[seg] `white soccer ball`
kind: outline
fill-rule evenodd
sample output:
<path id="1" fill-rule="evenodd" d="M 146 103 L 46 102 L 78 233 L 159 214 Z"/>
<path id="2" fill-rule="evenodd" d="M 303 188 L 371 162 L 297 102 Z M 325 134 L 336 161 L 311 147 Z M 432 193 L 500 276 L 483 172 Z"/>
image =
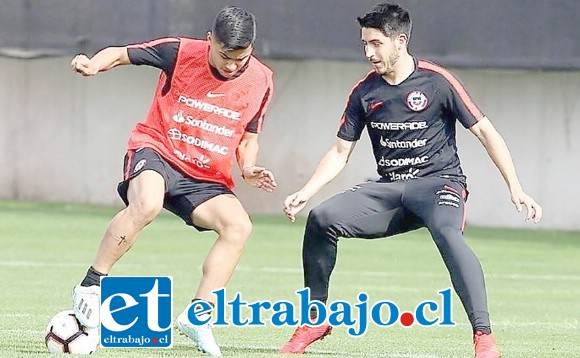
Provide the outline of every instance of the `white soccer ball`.
<path id="1" fill-rule="evenodd" d="M 81 325 L 75 315 L 73 310 L 65 310 L 56 314 L 50 321 L 45 331 L 45 339 L 46 345 L 49 351 L 54 354 L 66 353 L 73 354 L 91 354 L 97 349 L 99 342 L 99 335 L 98 328 L 87 328 Z"/>

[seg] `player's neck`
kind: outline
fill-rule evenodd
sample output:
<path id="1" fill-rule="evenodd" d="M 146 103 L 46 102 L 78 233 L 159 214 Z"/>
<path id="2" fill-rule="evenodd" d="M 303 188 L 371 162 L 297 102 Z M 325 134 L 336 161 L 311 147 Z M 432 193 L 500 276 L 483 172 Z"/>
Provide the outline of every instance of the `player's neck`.
<path id="1" fill-rule="evenodd" d="M 415 69 L 415 65 L 414 60 L 412 56 L 406 52 L 402 53 L 395 66 L 393 71 L 386 73 L 383 77 L 388 84 L 393 85 L 398 85 L 404 81 L 413 73 Z"/>

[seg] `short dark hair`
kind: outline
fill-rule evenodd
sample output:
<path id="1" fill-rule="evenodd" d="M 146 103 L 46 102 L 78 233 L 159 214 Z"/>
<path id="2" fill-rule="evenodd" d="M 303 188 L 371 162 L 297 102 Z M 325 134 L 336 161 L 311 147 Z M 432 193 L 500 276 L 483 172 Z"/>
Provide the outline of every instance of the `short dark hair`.
<path id="1" fill-rule="evenodd" d="M 216 16 L 212 30 L 212 34 L 221 42 L 223 43 L 225 49 L 232 50 L 247 48 L 254 43 L 256 35 L 256 27 L 255 18 L 253 14 L 241 8 L 233 6 L 229 6 L 222 9 Z"/>
<path id="2" fill-rule="evenodd" d="M 388 3 L 380 3 L 371 9 L 368 13 L 361 17 L 357 17 L 357 20 L 361 28 L 372 28 L 380 30 L 387 37 L 393 38 L 401 34 L 405 34 L 409 40 L 411 34 L 412 24 L 409 13 L 408 11 L 396 4 Z"/>

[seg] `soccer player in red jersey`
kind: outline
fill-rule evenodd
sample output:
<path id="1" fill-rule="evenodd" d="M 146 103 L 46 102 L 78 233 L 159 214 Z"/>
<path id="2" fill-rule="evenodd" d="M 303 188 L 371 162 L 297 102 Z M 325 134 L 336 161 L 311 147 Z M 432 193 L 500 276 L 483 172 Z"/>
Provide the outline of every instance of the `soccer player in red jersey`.
<path id="1" fill-rule="evenodd" d="M 380 179 L 360 184 L 329 199 L 313 209 L 308 215 L 303 244 L 303 267 L 306 287 L 310 288 L 312 300 L 327 302 L 330 276 L 336 263 L 338 237 L 371 239 L 387 237 L 424 227 L 430 232 L 450 275 L 452 284 L 462 303 L 473 329 L 475 356 L 479 358 L 499 358 L 499 351 L 491 330 L 483 272 L 478 258 L 463 239 L 464 207 L 467 196 L 466 178 L 461 169 L 456 146 L 456 121 L 468 129 L 479 139 L 506 182 L 513 203 L 518 211 L 527 208 L 526 220 L 541 221 L 542 209 L 522 188 L 507 146 L 492 124 L 479 109 L 455 75 L 439 65 L 414 58 L 408 52 L 411 24 L 409 13 L 398 5 L 382 3 L 358 19 L 365 55 L 374 69 L 353 88 L 341 120 L 336 141 L 320 162 L 314 173 L 302 189 L 285 199 L 285 213 L 292 222 L 295 216 L 318 191 L 344 168 L 365 126 L 369 134 Z M 326 324 L 318 327 L 300 326 L 282 349 L 283 353 L 303 353 L 309 345 L 329 334 L 332 328 Z"/>
<path id="2" fill-rule="evenodd" d="M 203 275 L 194 300 L 214 301 L 212 291 L 225 286 L 234 272 L 252 228 L 249 216 L 233 192 L 232 165 L 236 159 L 246 183 L 269 192 L 277 186 L 273 174 L 256 163 L 258 151 L 258 136 L 273 94 L 272 71 L 252 55 L 256 32 L 254 15 L 238 7 L 227 7 L 219 12 L 205 40 L 185 38 L 163 38 L 141 44 L 105 48 L 90 58 L 84 55 L 76 55 L 71 62 L 73 71 L 84 76 L 92 76 L 119 66 L 128 64 L 153 66 L 161 70 L 153 101 L 146 119 L 135 127 L 130 134 L 124 169 L 124 180 L 118 185 L 118 191 L 127 206 L 112 219 L 105 233 L 95 258 L 85 277 L 73 290 L 74 309 L 82 325 L 96 327 L 99 323 L 100 276 L 108 274 L 114 265 L 132 246 L 141 230 L 165 208 L 182 218 L 188 224 L 199 230 L 214 230 L 219 236 L 203 263 Z M 196 327 L 189 323 L 186 310 L 177 318 L 177 326 L 196 342 L 201 350 L 212 355 L 221 355 L 209 325 Z"/>

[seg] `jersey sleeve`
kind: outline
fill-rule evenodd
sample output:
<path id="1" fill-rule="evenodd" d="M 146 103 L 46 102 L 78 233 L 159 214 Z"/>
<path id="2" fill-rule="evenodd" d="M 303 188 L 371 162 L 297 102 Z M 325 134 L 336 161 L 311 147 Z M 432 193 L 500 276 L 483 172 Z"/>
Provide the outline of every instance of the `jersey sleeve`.
<path id="1" fill-rule="evenodd" d="M 444 102 L 447 108 L 453 115 L 465 128 L 469 128 L 475 124 L 484 117 L 484 115 L 467 91 L 462 82 L 454 75 L 449 71 L 446 75 L 444 74 L 445 81 L 443 81 L 444 90 L 441 92 L 445 94 L 446 98 Z"/>
<path id="2" fill-rule="evenodd" d="M 265 115 L 267 111 L 272 98 L 273 90 L 273 85 L 271 81 L 270 81 L 269 85 L 263 98 L 260 107 L 258 111 L 253 118 L 247 125 L 245 129 L 246 132 L 256 133 L 260 133 Z"/>
<path id="3" fill-rule="evenodd" d="M 179 48 L 180 40 L 177 38 L 161 38 L 148 42 L 130 45 L 127 46 L 128 55 L 132 64 L 137 65 L 146 65 L 158 68 L 165 72 L 168 78 L 172 75 L 175 65 Z"/>
<path id="4" fill-rule="evenodd" d="M 337 135 L 338 137 L 347 141 L 358 141 L 360 138 L 366 123 L 365 118 L 365 113 L 360 95 L 357 87 L 352 91 L 341 119 Z"/>

